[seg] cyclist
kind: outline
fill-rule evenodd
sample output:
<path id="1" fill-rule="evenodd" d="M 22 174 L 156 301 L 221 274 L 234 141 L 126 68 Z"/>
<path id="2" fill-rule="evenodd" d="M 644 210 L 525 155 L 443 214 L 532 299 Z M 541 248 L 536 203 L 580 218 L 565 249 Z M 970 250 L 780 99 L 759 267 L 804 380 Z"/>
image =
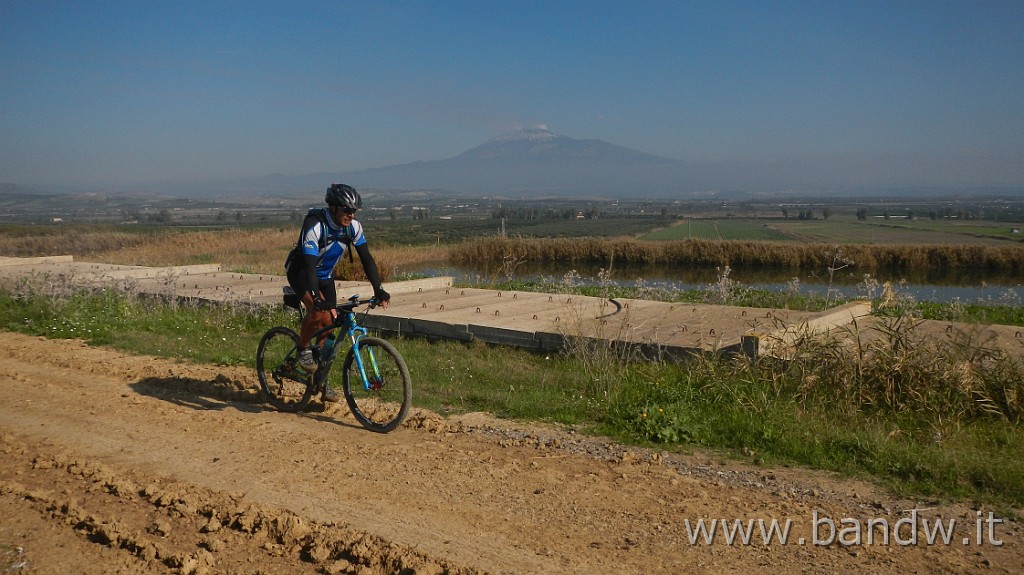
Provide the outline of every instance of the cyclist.
<path id="1" fill-rule="evenodd" d="M 308 372 L 313 372 L 318 368 L 310 346 L 313 333 L 327 326 L 337 317 L 337 296 L 333 276 L 334 267 L 347 248 L 354 248 L 360 258 L 365 274 L 373 287 L 375 300 L 386 310 L 391 296 L 383 289 L 376 264 L 368 248 L 362 226 L 354 217 L 362 205 L 361 197 L 352 186 L 334 183 L 327 189 L 325 200 L 327 208 L 312 208 L 304 219 L 296 247 L 290 253 L 285 265 L 289 284 L 300 297 L 307 312 L 302 322 L 299 337 L 299 365 Z M 327 385 L 323 400 L 338 401 L 337 395 Z"/>

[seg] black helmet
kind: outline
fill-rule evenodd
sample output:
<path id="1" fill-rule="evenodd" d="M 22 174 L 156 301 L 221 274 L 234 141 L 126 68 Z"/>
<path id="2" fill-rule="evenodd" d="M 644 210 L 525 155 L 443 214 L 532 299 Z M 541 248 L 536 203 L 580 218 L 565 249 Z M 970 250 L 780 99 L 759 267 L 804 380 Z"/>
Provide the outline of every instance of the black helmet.
<path id="1" fill-rule="evenodd" d="M 348 185 L 335 183 L 328 188 L 325 197 L 325 201 L 328 205 L 345 207 L 350 209 L 357 210 L 362 207 L 362 201 L 358 192 L 352 187 Z"/>

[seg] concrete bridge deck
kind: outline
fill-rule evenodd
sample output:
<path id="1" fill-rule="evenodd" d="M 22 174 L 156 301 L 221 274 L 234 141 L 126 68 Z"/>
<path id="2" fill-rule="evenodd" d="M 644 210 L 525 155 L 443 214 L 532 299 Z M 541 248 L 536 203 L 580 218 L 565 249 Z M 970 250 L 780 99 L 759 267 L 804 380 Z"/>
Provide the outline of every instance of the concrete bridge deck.
<path id="1" fill-rule="evenodd" d="M 870 314 L 868 302 L 857 302 L 818 313 L 771 309 L 700 304 L 686 304 L 624 299 L 614 301 L 595 297 L 451 287 L 451 278 L 442 277 L 385 284 L 393 299 L 388 310 L 375 309 L 363 319 L 368 327 L 402 334 L 519 346 L 539 350 L 560 350 L 570 338 L 586 338 L 614 345 L 633 344 L 654 354 L 680 355 L 700 351 L 743 351 L 750 355 L 785 355 L 785 348 L 798 330 L 828 330 L 847 325 Z M 224 272 L 217 264 L 154 268 L 73 261 L 70 255 L 44 258 L 0 258 L 0 281 L 29 276 L 76 285 L 105 285 L 128 287 L 142 293 L 215 302 L 280 305 L 284 276 Z M 1013 347 L 1024 349 L 1020 328 L 987 326 L 988 332 Z M 337 282 L 339 297 L 373 291 L 366 282 Z M 939 334 L 952 330 L 951 322 L 937 322 L 929 328 Z"/>

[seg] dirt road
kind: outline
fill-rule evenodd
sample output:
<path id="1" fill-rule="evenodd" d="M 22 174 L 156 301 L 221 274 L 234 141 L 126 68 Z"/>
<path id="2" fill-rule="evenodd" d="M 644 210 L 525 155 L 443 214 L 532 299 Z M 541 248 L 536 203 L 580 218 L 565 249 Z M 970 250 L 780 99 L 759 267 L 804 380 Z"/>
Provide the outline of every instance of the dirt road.
<path id="1" fill-rule="evenodd" d="M 277 413 L 260 403 L 254 374 L 245 369 L 186 364 L 89 347 L 84 344 L 0 333 L 0 573 L 292 573 L 834 573 L 839 572 L 912 573 L 1023 572 L 1024 560 L 1019 523 L 1005 522 L 982 523 L 982 544 L 976 543 L 977 512 L 967 506 L 893 500 L 868 485 L 801 470 L 756 468 L 699 455 L 681 456 L 630 448 L 560 430 L 518 425 L 475 414 L 452 420 L 416 411 L 402 429 L 384 436 L 360 429 L 341 405 L 305 415 Z M 728 543 L 720 530 L 713 543 L 692 542 L 688 531 L 701 519 L 791 521 L 787 543 L 765 544 L 755 522 L 752 544 Z M 885 520 L 890 527 L 914 517 L 919 525 L 916 544 L 881 544 L 882 528 L 874 528 L 875 545 L 855 545 L 854 519 L 862 524 L 860 539 L 867 541 L 867 520 Z M 925 534 L 940 519 L 957 521 L 950 545 L 926 543 Z M 829 520 L 836 526 L 832 545 L 815 545 L 830 538 Z M 904 543 L 914 534 L 906 527 L 895 535 Z"/>

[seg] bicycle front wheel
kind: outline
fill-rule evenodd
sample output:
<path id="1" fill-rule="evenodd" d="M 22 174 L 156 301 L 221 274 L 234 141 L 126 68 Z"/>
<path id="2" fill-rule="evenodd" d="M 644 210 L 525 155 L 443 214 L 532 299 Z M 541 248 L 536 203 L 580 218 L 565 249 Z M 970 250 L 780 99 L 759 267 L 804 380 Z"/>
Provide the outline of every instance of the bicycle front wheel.
<path id="1" fill-rule="evenodd" d="M 343 391 L 350 410 L 357 420 L 369 430 L 380 433 L 386 433 L 398 427 L 406 417 L 411 406 L 411 378 L 404 360 L 397 350 L 389 342 L 373 337 L 364 337 L 347 353 L 343 370 Z"/>
<path id="2" fill-rule="evenodd" d="M 293 330 L 279 325 L 266 332 L 259 343 L 256 360 L 257 375 L 265 398 L 280 411 L 293 412 L 305 409 L 311 398 L 313 391 L 311 377 L 298 366 L 297 355 L 299 337 Z"/>

